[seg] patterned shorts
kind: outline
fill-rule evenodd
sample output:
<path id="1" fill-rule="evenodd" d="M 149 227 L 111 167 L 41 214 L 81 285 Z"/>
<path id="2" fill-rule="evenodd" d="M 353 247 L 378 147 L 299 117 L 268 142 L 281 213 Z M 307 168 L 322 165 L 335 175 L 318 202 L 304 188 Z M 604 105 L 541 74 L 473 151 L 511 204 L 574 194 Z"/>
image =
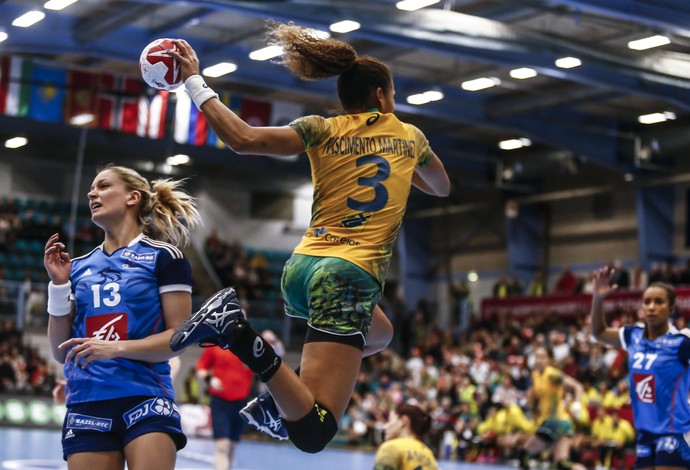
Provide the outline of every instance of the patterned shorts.
<path id="1" fill-rule="evenodd" d="M 572 422 L 569 420 L 547 419 L 540 425 L 535 434 L 542 439 L 550 443 L 554 443 L 564 436 L 571 436 L 573 433 L 573 429 Z"/>
<path id="2" fill-rule="evenodd" d="M 361 335 L 365 341 L 372 318 L 372 313 L 382 293 L 382 287 L 373 276 L 354 264 L 341 258 L 327 257 L 317 257 L 297 254 L 293 254 L 284 267 L 281 283 L 286 315 L 307 319 L 309 326 L 319 331 L 333 335 L 344 336 Z"/>

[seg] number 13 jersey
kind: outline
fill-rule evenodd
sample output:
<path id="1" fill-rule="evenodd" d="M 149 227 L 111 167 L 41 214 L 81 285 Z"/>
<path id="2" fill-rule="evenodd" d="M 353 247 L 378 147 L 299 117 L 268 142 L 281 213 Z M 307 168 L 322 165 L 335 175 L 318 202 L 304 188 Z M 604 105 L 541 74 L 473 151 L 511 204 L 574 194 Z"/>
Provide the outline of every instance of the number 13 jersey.
<path id="1" fill-rule="evenodd" d="M 72 325 L 71 338 L 95 338 L 107 341 L 137 340 L 165 331 L 166 327 L 161 306 L 161 294 L 178 291 L 191 292 L 191 270 L 188 262 L 181 251 L 173 245 L 148 238 L 142 234 L 137 237 L 125 247 L 119 249 L 108 255 L 100 246 L 85 255 L 72 260 L 71 280 L 75 307 L 75 317 Z M 65 363 L 64 369 L 66 380 L 67 404 L 86 402 L 133 396 L 157 396 L 174 398 L 168 361 L 153 363 L 122 358 L 92 361 L 83 369 L 71 361 Z"/>
<path id="2" fill-rule="evenodd" d="M 424 134 L 415 126 L 402 122 L 393 114 L 382 114 L 376 111 L 328 118 L 309 116 L 298 119 L 289 124 L 299 133 L 310 160 L 314 192 L 310 227 L 294 252 L 305 255 L 338 257 L 350 261 L 368 272 L 383 284 L 396 237 L 406 208 L 415 166 L 424 167 L 430 163 L 433 153 Z"/>
<path id="3" fill-rule="evenodd" d="M 656 434 L 679 433 L 690 431 L 690 406 L 688 402 L 690 387 L 690 372 L 689 368 L 690 354 L 690 330 L 686 329 L 680 331 L 670 324 L 668 332 L 652 341 L 645 338 L 645 326 L 642 322 L 620 328 L 619 332 L 622 346 L 627 351 L 631 390 L 630 393 L 636 429 Z"/>

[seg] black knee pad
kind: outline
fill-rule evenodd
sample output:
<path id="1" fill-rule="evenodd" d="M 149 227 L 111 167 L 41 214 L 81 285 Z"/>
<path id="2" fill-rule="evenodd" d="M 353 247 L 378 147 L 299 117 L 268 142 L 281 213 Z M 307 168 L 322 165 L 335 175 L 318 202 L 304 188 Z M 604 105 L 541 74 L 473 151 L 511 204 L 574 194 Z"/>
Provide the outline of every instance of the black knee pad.
<path id="1" fill-rule="evenodd" d="M 293 422 L 283 421 L 289 437 L 293 444 L 302 451 L 308 453 L 317 453 L 323 450 L 336 434 L 338 429 L 338 424 L 332 413 L 316 402 L 311 411 L 305 416 L 299 420 Z"/>

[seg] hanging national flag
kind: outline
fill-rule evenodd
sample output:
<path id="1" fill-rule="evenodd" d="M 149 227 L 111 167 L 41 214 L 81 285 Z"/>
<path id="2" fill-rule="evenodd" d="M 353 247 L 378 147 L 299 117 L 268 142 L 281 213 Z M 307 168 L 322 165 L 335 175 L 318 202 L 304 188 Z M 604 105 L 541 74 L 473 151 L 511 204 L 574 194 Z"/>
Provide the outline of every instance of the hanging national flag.
<path id="1" fill-rule="evenodd" d="M 10 56 L 2 56 L 0 59 L 0 114 L 5 114 L 6 101 L 9 83 L 10 67 L 11 60 Z"/>
<path id="2" fill-rule="evenodd" d="M 173 135 L 175 142 L 186 145 L 188 137 L 190 124 L 190 118 L 191 108 L 194 107 L 191 98 L 187 92 L 183 90 L 176 93 L 176 102 L 174 126 L 174 130 Z"/>
<path id="3" fill-rule="evenodd" d="M 139 127 L 140 105 L 141 103 L 140 98 L 143 92 L 143 88 L 141 80 L 128 77 L 124 77 L 123 82 L 123 86 L 119 101 L 120 125 L 119 130 L 128 133 L 136 134 Z"/>
<path id="4" fill-rule="evenodd" d="M 30 104 L 28 116 L 36 120 L 46 122 L 62 122 L 63 118 L 63 107 L 65 99 L 65 89 L 67 85 L 67 72 L 63 69 L 57 69 L 45 66 L 42 64 L 35 64 L 32 73 L 32 82 Z"/>
<path id="5" fill-rule="evenodd" d="M 4 114 L 12 116 L 27 116 L 29 110 L 29 106 L 31 94 L 31 84 L 33 63 L 29 60 L 11 56 L 9 70 L 9 77 L 6 96 Z"/>
<path id="6" fill-rule="evenodd" d="M 241 105 L 240 116 L 248 125 L 257 127 L 269 125 L 271 113 L 271 103 L 252 99 L 244 98 Z"/>
<path id="7" fill-rule="evenodd" d="M 98 119 L 98 89 L 100 85 L 100 74 L 87 71 L 70 69 L 68 79 L 68 91 L 66 100 L 65 115 L 66 122 L 73 124 L 75 119 L 82 122 L 84 127 L 94 127 L 99 124 Z M 88 121 L 89 116 L 92 116 L 91 121 Z"/>
<path id="8" fill-rule="evenodd" d="M 175 141 L 181 144 L 198 145 L 205 145 L 208 138 L 208 124 L 204 115 L 196 107 L 193 103 L 189 95 L 186 91 L 181 91 L 176 94 L 177 98 L 177 103 L 176 107 L 174 137 Z"/>
<path id="9" fill-rule="evenodd" d="M 272 104 L 270 120 L 270 126 L 285 126 L 297 118 L 303 115 L 304 111 L 304 107 L 302 104 L 298 103 L 282 101 L 274 101 Z M 292 156 L 286 156 L 276 157 L 276 159 L 286 161 L 295 161 L 299 158 L 297 154 Z"/>
<path id="10" fill-rule="evenodd" d="M 272 104 L 270 119 L 270 126 L 283 126 L 287 125 L 294 120 L 303 115 L 304 111 L 304 105 L 298 103 L 282 101 L 274 101 Z"/>
<path id="11" fill-rule="evenodd" d="M 167 91 L 159 91 L 153 98 L 149 107 L 147 137 L 154 139 L 160 139 L 164 137 L 165 133 L 165 125 L 170 93 Z"/>
<path id="12" fill-rule="evenodd" d="M 98 111 L 99 117 L 99 127 L 106 129 L 117 130 L 130 133 L 136 133 L 139 121 L 139 97 L 142 93 L 143 87 L 140 80 L 135 78 L 103 73 L 99 79 Z"/>

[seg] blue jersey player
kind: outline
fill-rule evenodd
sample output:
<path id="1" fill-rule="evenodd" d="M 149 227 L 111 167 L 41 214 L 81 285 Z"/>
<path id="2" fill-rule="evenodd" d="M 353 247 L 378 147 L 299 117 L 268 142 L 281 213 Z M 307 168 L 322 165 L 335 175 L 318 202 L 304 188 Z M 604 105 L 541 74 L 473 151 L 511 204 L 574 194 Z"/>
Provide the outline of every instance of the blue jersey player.
<path id="1" fill-rule="evenodd" d="M 604 322 L 603 297 L 617 286 L 611 286 L 613 270 L 603 268 L 595 273 L 592 313 L 592 332 L 598 341 L 627 350 L 628 356 L 629 376 L 635 428 L 637 432 L 636 469 L 690 469 L 690 448 L 687 441 L 686 433 L 690 432 L 690 405 L 687 400 L 690 387 L 690 376 L 688 368 L 690 360 L 690 329 L 677 330 L 668 320 L 675 307 L 675 291 L 672 286 L 662 283 L 652 283 L 643 293 L 644 322 L 617 328 L 608 328 Z"/>
<path id="2" fill-rule="evenodd" d="M 91 469 L 122 470 L 127 462 L 128 467 L 167 470 L 175 468 L 176 451 L 185 445 L 186 439 L 181 430 L 179 413 L 175 404 L 168 359 L 174 356 L 168 345 L 173 332 L 191 312 L 191 270 L 188 262 L 176 245 L 188 241 L 188 230 L 200 221 L 192 199 L 176 187 L 180 183 L 168 180 L 149 182 L 135 171 L 124 167 L 110 165 L 99 171 L 88 194 L 92 221 L 105 231 L 104 242 L 88 254 L 71 259 L 56 233 L 46 243 L 44 263 L 50 279 L 48 305 L 49 320 L 48 333 L 54 357 L 64 365 L 67 412 L 63 427 L 63 453 L 70 470 Z"/>

